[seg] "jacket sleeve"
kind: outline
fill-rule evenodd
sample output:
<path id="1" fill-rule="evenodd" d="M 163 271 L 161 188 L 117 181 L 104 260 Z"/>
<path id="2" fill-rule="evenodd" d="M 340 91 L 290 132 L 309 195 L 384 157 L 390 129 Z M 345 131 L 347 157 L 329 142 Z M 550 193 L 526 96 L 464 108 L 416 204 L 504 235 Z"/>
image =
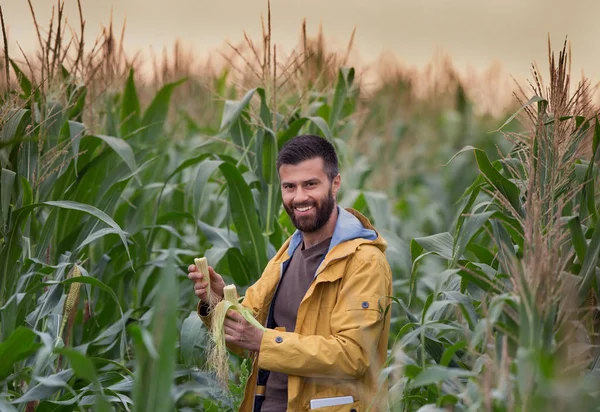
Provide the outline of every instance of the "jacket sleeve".
<path id="1" fill-rule="evenodd" d="M 258 361 L 259 368 L 291 375 L 318 378 L 328 377 L 345 378 L 360 378 L 368 369 L 377 352 L 378 343 L 384 327 L 389 323 L 389 313 L 384 317 L 378 303 L 388 302 L 386 298 L 391 294 L 391 272 L 384 257 L 373 254 L 358 262 L 343 278 L 343 283 L 340 287 L 336 304 L 331 313 L 331 336 L 303 335 L 293 332 L 283 332 L 267 329 L 262 338 Z"/>

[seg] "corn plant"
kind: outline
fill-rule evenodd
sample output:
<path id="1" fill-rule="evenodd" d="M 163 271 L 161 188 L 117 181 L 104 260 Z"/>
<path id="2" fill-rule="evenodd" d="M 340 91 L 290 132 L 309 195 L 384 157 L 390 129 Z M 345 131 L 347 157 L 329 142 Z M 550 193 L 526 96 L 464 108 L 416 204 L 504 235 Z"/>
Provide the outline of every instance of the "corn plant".
<path id="1" fill-rule="evenodd" d="M 460 151 L 473 153 L 480 174 L 464 193 L 461 208 L 452 231 L 411 240 L 412 269 L 408 301 L 396 300 L 409 320 L 397 334 L 398 341 L 388 372 L 399 379 L 390 394 L 396 410 L 415 410 L 425 406 L 461 410 L 565 410 L 575 407 L 595 411 L 598 403 L 597 376 L 600 353 L 597 349 L 597 295 L 596 277 L 599 273 L 600 231 L 598 227 L 597 164 L 600 124 L 588 101 L 587 83 L 581 84 L 573 96 L 569 96 L 568 53 L 563 48 L 556 62 L 551 55 L 549 88 L 544 88 L 536 74 L 534 94 L 522 108 L 529 131 L 522 134 L 506 133 L 514 147 L 504 158 L 491 162 L 483 150 L 468 146 Z M 430 256 L 446 262 L 444 270 L 438 274 L 436 287 L 423 301 L 417 294 L 421 262 Z"/>

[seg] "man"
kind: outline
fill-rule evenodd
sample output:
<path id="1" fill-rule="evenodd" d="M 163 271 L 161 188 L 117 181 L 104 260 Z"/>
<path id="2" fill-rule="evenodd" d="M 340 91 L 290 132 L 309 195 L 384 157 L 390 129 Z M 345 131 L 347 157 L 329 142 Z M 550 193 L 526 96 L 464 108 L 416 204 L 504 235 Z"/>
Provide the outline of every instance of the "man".
<path id="1" fill-rule="evenodd" d="M 265 332 L 254 327 L 236 312 L 230 313 L 223 326 L 229 348 L 248 350 L 253 359 L 253 367 L 240 411 L 247 412 L 302 411 L 311 409 L 311 400 L 351 396 L 353 401 L 342 406 L 319 409 L 325 411 L 352 411 L 383 410 L 378 390 L 387 391 L 378 384 L 378 375 L 386 358 L 390 313 L 383 311 L 391 294 L 391 271 L 384 254 L 387 243 L 377 233 L 366 218 L 356 211 L 337 206 L 336 198 L 341 182 L 335 149 L 326 139 L 312 135 L 303 135 L 290 140 L 280 151 L 277 162 L 284 207 L 297 230 L 285 243 L 268 264 L 259 280 L 246 290 L 243 305 L 253 310 L 258 320 L 268 328 Z M 210 276 L 213 300 L 223 298 L 224 281 L 210 266 L 208 274 L 198 273 L 195 265 L 189 265 L 189 278 L 194 281 L 195 294 L 200 298 L 198 313 L 205 322 L 209 322 L 206 275 Z"/>

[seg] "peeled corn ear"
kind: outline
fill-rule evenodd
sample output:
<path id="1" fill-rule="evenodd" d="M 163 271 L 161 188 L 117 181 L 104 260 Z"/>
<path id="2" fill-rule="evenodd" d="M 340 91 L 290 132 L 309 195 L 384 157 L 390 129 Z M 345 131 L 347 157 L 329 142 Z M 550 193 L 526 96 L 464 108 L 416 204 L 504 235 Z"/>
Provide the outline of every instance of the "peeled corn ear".
<path id="1" fill-rule="evenodd" d="M 214 307 L 211 328 L 211 336 L 213 341 L 213 345 L 210 350 L 208 360 L 210 367 L 215 370 L 218 379 L 223 385 L 227 385 L 229 368 L 228 361 L 228 356 L 223 325 L 226 315 L 229 310 L 234 310 L 238 312 L 249 322 L 256 327 L 264 331 L 265 327 L 256 320 L 251 310 L 238 303 L 238 297 L 235 285 L 228 285 L 223 288 L 225 298 Z"/>
<path id="2" fill-rule="evenodd" d="M 208 265 L 206 257 L 202 257 L 200 258 L 195 258 L 194 263 L 198 271 L 206 276 L 206 281 L 208 282 L 207 303 L 212 308 L 212 298 L 211 283 Z"/>

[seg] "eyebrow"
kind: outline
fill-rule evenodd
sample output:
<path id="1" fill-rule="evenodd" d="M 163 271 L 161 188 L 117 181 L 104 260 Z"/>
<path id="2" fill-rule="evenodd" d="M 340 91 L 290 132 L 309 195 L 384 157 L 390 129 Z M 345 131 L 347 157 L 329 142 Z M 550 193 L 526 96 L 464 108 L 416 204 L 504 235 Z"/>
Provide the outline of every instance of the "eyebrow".
<path id="1" fill-rule="evenodd" d="M 321 180 L 315 177 L 302 182 L 300 183 L 304 184 L 315 183 L 320 183 L 321 181 Z M 296 183 L 295 183 L 284 181 L 280 183 L 282 184 L 280 185 L 296 185 Z"/>

